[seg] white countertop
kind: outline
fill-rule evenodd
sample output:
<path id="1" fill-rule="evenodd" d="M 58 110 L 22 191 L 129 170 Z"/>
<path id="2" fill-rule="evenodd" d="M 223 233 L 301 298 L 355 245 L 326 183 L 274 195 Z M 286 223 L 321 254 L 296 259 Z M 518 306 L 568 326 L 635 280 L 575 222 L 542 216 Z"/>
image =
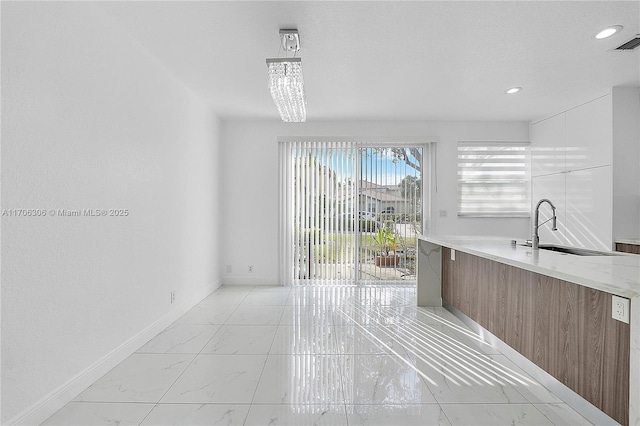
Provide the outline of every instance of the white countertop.
<path id="1" fill-rule="evenodd" d="M 535 250 L 521 245 L 511 246 L 511 238 L 502 237 L 474 236 L 429 236 L 419 235 L 419 239 L 425 241 L 534 272 L 610 293 L 630 298 L 640 296 L 640 255 L 620 253 L 616 256 L 579 256 L 554 252 L 546 250 Z M 523 239 L 518 239 L 518 243 L 524 243 Z"/>
<path id="2" fill-rule="evenodd" d="M 636 245 L 640 245 L 640 239 L 616 239 L 615 242 L 618 243 Z"/>

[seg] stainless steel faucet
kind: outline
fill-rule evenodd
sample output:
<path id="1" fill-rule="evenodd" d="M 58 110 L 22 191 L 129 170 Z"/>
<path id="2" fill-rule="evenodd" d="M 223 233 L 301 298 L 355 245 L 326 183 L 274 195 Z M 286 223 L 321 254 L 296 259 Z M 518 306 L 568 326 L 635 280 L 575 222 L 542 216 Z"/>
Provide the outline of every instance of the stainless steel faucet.
<path id="1" fill-rule="evenodd" d="M 541 199 L 537 204 L 535 210 L 535 214 L 533 230 L 532 244 L 532 248 L 535 250 L 539 249 L 539 235 L 538 231 L 539 227 L 546 223 L 550 220 L 552 220 L 552 231 L 557 231 L 557 225 L 556 208 L 553 204 L 549 199 Z M 541 224 L 539 224 L 539 209 L 542 203 L 547 202 L 552 208 L 553 217 L 547 220 Z"/>

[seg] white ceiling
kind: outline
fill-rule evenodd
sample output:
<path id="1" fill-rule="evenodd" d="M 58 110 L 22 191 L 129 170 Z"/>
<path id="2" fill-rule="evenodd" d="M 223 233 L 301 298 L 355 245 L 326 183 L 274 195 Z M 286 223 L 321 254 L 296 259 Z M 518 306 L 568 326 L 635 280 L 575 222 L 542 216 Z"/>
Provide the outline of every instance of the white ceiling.
<path id="1" fill-rule="evenodd" d="M 308 2 L 196 2 L 176 1 L 171 2 L 105 2 L 100 5 L 154 56 L 190 88 L 208 101 L 221 118 L 279 118 L 266 86 L 266 58 L 278 56 L 279 28 L 298 28 L 301 38 L 308 120 L 532 120 L 556 113 L 606 93 L 615 85 L 640 85 L 640 48 L 633 52 L 610 51 L 640 32 L 640 1 L 544 2 L 525 1 L 363 2 L 312 1 Z M 597 30 L 615 24 L 624 25 L 624 31 L 608 39 L 595 40 Z M 503 91 L 512 86 L 521 86 L 525 89 L 517 95 L 506 95 Z"/>

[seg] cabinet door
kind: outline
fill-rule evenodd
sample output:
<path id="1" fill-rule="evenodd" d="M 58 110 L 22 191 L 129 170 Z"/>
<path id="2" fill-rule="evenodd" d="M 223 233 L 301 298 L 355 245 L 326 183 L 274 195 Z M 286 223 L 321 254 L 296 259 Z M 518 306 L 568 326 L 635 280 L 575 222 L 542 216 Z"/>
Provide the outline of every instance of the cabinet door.
<path id="1" fill-rule="evenodd" d="M 568 245 L 593 249 L 606 250 L 612 250 L 612 194 L 611 165 L 572 172 L 566 174 L 566 215 Z"/>
<path id="2" fill-rule="evenodd" d="M 556 206 L 557 226 L 557 231 L 551 231 L 551 221 L 539 227 L 540 244 L 554 244 L 567 245 L 567 239 L 566 213 L 565 196 L 565 178 L 566 174 L 562 173 L 542 176 L 532 178 L 532 211 L 531 215 L 532 233 L 536 205 L 539 200 L 545 198 L 550 200 Z M 545 203 L 541 206 L 539 214 L 539 223 L 543 223 L 552 217 L 552 210 L 549 205 Z"/>
<path id="3" fill-rule="evenodd" d="M 570 110 L 566 112 L 566 170 L 575 170 L 612 164 L 612 104 L 611 95 L 607 95 Z"/>
<path id="4" fill-rule="evenodd" d="M 565 165 L 565 114 L 563 113 L 536 123 L 531 125 L 531 148 L 532 170 L 532 176 L 538 176 L 561 172 L 566 170 Z"/>

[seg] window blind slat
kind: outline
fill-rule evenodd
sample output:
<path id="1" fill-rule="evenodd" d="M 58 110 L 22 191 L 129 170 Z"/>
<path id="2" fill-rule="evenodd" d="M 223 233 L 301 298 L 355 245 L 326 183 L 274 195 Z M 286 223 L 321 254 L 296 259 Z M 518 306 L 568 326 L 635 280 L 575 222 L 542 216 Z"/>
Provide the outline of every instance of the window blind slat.
<path id="1" fill-rule="evenodd" d="M 508 217 L 525 217 L 529 215 L 530 203 L 530 144 L 522 142 L 466 142 L 460 141 L 458 145 L 458 216 Z"/>

